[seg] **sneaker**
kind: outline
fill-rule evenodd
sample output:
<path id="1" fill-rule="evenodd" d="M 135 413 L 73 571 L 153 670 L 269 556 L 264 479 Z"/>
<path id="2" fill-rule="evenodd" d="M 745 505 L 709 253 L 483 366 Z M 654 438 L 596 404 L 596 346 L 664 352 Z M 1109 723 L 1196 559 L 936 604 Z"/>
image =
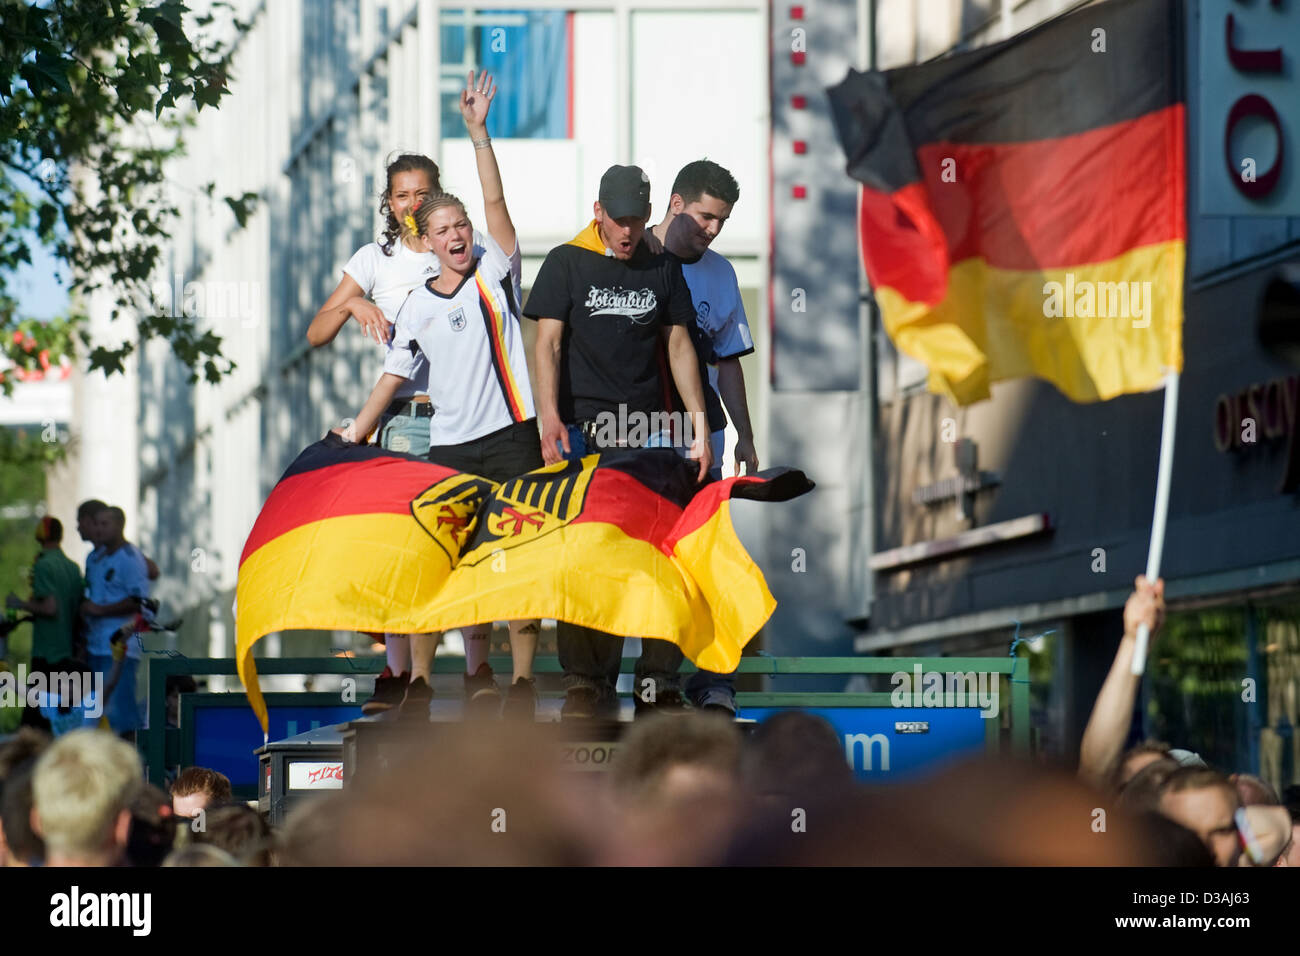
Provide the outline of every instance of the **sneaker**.
<path id="1" fill-rule="evenodd" d="M 372 716 L 387 712 L 401 705 L 406 690 L 406 686 L 409 682 L 409 672 L 404 672 L 400 675 L 394 675 L 387 665 L 384 670 L 376 679 L 373 696 L 362 704 L 361 709 L 362 716 Z"/>
<path id="2" fill-rule="evenodd" d="M 433 697 L 433 690 L 425 679 L 421 677 L 413 680 L 407 684 L 404 697 L 399 707 L 399 716 L 403 719 L 429 719 L 429 710 Z"/>
<path id="3" fill-rule="evenodd" d="M 466 719 L 488 719 L 498 717 L 501 711 L 502 701 L 501 691 L 495 681 L 493 672 L 490 666 L 484 661 L 474 675 L 464 675 L 464 714 Z"/>
<path id="4" fill-rule="evenodd" d="M 615 686 L 610 684 L 605 684 L 598 694 L 596 709 L 596 719 L 619 722 L 621 711 L 621 704 Z"/>
<path id="5" fill-rule="evenodd" d="M 716 714 L 732 720 L 736 719 L 737 715 L 737 711 L 734 707 L 730 707 L 720 703 L 707 703 L 698 708 L 701 713 L 712 714 Z"/>
<path id="6" fill-rule="evenodd" d="M 578 686 L 567 689 L 565 700 L 561 710 L 561 720 L 591 719 L 595 717 L 598 700 L 598 693 L 595 688 L 587 686 Z"/>
<path id="7" fill-rule="evenodd" d="M 634 696 L 635 709 L 634 717 L 638 718 L 647 716 L 653 713 L 662 713 L 678 716 L 688 714 L 692 709 L 689 702 L 682 691 L 676 687 L 665 687 L 657 691 L 656 699 L 652 702 L 644 701 L 639 694 Z"/>
<path id="8" fill-rule="evenodd" d="M 735 719 L 738 714 L 734 693 L 724 688 L 712 688 L 701 697 L 693 701 L 694 707 L 702 713 L 715 713 L 725 716 L 730 719 Z"/>
<path id="9" fill-rule="evenodd" d="M 503 718 L 531 722 L 535 720 L 538 697 L 534 679 L 520 678 L 508 688 L 503 707 Z"/>

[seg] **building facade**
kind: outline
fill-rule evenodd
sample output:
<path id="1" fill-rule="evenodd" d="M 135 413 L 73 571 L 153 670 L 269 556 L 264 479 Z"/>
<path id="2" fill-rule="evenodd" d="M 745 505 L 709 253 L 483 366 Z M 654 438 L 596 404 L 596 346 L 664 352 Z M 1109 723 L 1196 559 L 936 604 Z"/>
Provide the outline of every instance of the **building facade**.
<path id="1" fill-rule="evenodd" d="M 166 277 L 178 308 L 188 307 L 223 339 L 223 351 L 238 367 L 217 385 L 191 383 L 164 343 L 152 342 L 140 357 L 134 439 L 139 446 L 139 535 L 164 571 L 157 591 L 187 618 L 178 646 L 187 653 L 228 657 L 234 650 L 232 603 L 240 550 L 268 491 L 299 452 L 359 409 L 382 370 L 382 350 L 350 323 L 330 345 L 313 351 L 305 340 L 306 326 L 338 282 L 352 252 L 383 233 L 378 209 L 386 163 L 401 152 L 423 152 L 439 164 L 443 187 L 464 199 L 472 219 L 481 223 L 481 195 L 457 102 L 468 70 L 490 69 L 500 83 L 489 126 L 523 253 L 525 297 L 545 253 L 586 227 L 602 172 L 613 163 L 639 163 L 651 177 L 653 217 L 662 216 L 677 169 L 704 155 L 730 169 L 740 183 L 740 199 L 715 248 L 734 262 L 756 342 L 756 354 L 745 361 L 759 450 L 765 461 L 765 383 L 768 210 L 766 4 L 728 0 L 708 4 L 573 0 L 563 5 L 480 2 L 471 9 L 432 0 L 289 0 L 239 5 L 251 28 L 238 39 L 230 90 L 219 110 L 202 112 L 187 135 L 187 156 L 169 172 L 184 210 Z M 264 641 L 267 653 L 320 655 L 339 643 L 355 647 L 350 635 L 284 635 Z M 256 192 L 263 200 L 242 230 L 218 197 Z M 198 189 L 215 180 L 214 200 Z M 530 353 L 533 324 L 524 323 Z"/>
<path id="2" fill-rule="evenodd" d="M 1235 45 L 1241 49 L 1282 48 L 1286 57 L 1300 55 L 1300 15 L 1266 7 L 1242 14 L 1238 5 L 1206 0 L 1186 4 L 1188 153 L 1188 248 L 1182 373 L 1169 515 L 1161 575 L 1166 579 L 1171 618 L 1151 652 L 1137 732 L 1196 750 L 1226 770 L 1258 772 L 1279 787 L 1295 782 L 1300 610 L 1300 522 L 1291 452 L 1296 442 L 1297 372 L 1261 347 L 1255 329 L 1264 290 L 1285 263 L 1300 256 L 1300 204 L 1293 194 L 1295 131 L 1300 125 L 1294 80 L 1232 70 L 1224 38 L 1227 14 L 1236 12 Z M 1102 404 L 1074 405 L 1045 383 L 1026 380 L 995 385 L 992 400 L 960 409 L 924 391 L 923 372 L 878 337 L 877 516 L 871 625 L 854 640 L 858 652 L 884 654 L 1007 654 L 1013 635 L 1037 636 L 1031 656 L 1040 743 L 1049 751 L 1071 760 L 1122 630 L 1122 606 L 1148 559 L 1164 392 L 1125 396 Z M 1280 131 L 1232 129 L 1233 103 L 1253 93 L 1276 105 Z M 1273 193 L 1253 200 L 1235 188 L 1236 162 L 1250 158 L 1263 171 L 1280 166 L 1282 175 Z"/>
<path id="3" fill-rule="evenodd" d="M 824 93 L 852 67 L 888 69 L 1005 38 L 1083 4 L 1070 0 L 812 0 L 802 3 L 575 0 L 556 6 L 484 1 L 470 10 L 433 0 L 247 0 L 229 98 L 199 116 L 171 178 L 186 207 L 165 281 L 217 332 L 238 368 L 218 385 L 194 385 L 160 342 L 142 352 L 127 395 L 87 382 L 77 400 L 115 419 L 114 441 L 80 457 L 83 497 L 106 475 L 138 487 L 138 537 L 164 570 L 159 592 L 188 618 L 179 646 L 187 653 L 226 657 L 234 651 L 231 607 L 240 549 L 268 490 L 296 454 L 358 408 L 379 374 L 381 352 L 351 325 L 327 348 L 310 350 L 303 333 L 354 250 L 377 236 L 385 159 L 402 150 L 429 154 L 476 218 L 480 199 L 455 100 L 468 69 L 491 68 L 501 80 L 493 138 L 523 250 L 525 293 L 545 253 L 586 224 L 601 171 L 613 162 L 638 163 L 650 173 L 657 216 L 679 166 L 705 155 L 734 171 L 742 196 L 716 247 L 736 264 L 757 349 L 744 363 L 761 461 L 801 467 L 819 484 L 815 492 L 778 508 L 737 501 L 732 514 L 780 603 L 758 646 L 773 654 L 1006 655 L 1014 635 L 1031 636 L 1036 732 L 1043 749 L 1070 758 L 1119 636 L 1119 609 L 1146 560 L 1163 396 L 1151 393 L 1080 407 L 1033 380 L 998 384 L 990 401 L 961 410 L 924 391 L 925 369 L 897 353 L 879 328 L 856 248 L 857 185 L 846 176 Z M 1184 374 L 1164 572 L 1173 615 L 1152 656 L 1141 729 L 1236 759 L 1279 783 L 1294 780 L 1297 682 L 1295 496 L 1278 490 L 1296 420 L 1295 379 L 1254 341 L 1254 301 L 1280 263 L 1297 256 L 1300 208 L 1290 204 L 1291 170 L 1270 205 L 1241 206 L 1210 157 L 1222 155 L 1223 119 L 1235 97 L 1259 82 L 1279 109 L 1288 140 L 1297 126 L 1283 78 L 1231 75 L 1222 65 L 1224 0 L 1188 1 L 1189 225 Z M 1268 5 L 1239 14 L 1242 45 L 1297 36 L 1294 13 L 1272 24 Z M 1020 519 L 1021 538 L 935 557 L 931 545 Z M 217 196 L 253 191 L 264 199 L 244 229 L 197 185 L 213 179 Z M 346 636 L 288 635 L 261 642 L 267 653 L 322 654 Z M 1242 441 L 1241 419 L 1256 418 L 1255 442 Z"/>

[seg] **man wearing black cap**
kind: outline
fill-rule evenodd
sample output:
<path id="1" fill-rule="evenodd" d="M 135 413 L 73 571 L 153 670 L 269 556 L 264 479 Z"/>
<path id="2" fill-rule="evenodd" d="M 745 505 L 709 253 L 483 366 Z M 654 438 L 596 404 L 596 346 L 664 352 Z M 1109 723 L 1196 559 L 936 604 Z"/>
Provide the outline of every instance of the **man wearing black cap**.
<path id="1" fill-rule="evenodd" d="M 654 421 L 671 405 L 669 385 L 660 374 L 661 342 L 665 343 L 671 376 L 693 423 L 690 457 L 699 462 L 699 481 L 706 477 L 713 461 L 696 352 L 688 330 L 696 313 L 678 261 L 669 256 L 652 254 L 641 242 L 650 213 L 650 184 L 647 175 L 637 166 L 613 166 L 603 175 L 592 221 L 575 239 L 550 251 L 531 289 L 523 314 L 537 321 L 536 388 L 543 457 L 548 464 L 607 448 L 605 430 L 597 428 L 597 419 L 613 417 L 621 422 Z M 563 715 L 588 718 L 617 705 L 607 674 L 621 656 L 622 639 L 561 622 L 558 627 L 558 649 L 568 691 Z M 636 669 L 637 702 L 678 709 L 684 701 L 676 680 L 682 652 L 670 642 L 646 639 Z M 644 447 L 671 446 L 672 436 L 651 433 Z"/>

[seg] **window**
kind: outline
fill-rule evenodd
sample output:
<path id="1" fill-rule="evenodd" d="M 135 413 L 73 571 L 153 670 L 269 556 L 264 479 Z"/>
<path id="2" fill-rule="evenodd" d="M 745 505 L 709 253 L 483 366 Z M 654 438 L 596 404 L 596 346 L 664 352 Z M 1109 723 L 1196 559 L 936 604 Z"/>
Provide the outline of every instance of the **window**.
<path id="1" fill-rule="evenodd" d="M 1300 782 L 1294 745 L 1300 695 L 1300 603 L 1293 597 L 1268 604 L 1237 604 L 1170 614 L 1163 632 L 1155 640 L 1149 674 L 1146 715 L 1147 735 L 1200 753 L 1213 766 L 1227 772 L 1256 772 L 1279 790 Z"/>
<path id="2" fill-rule="evenodd" d="M 571 32 L 572 14 L 563 10 L 483 11 L 445 10 L 440 17 L 442 138 L 464 138 L 465 131 L 457 99 L 469 70 L 487 70 L 498 79 L 500 88 L 488 120 L 488 135 L 501 138 L 572 139 L 572 82 L 573 72 Z"/>

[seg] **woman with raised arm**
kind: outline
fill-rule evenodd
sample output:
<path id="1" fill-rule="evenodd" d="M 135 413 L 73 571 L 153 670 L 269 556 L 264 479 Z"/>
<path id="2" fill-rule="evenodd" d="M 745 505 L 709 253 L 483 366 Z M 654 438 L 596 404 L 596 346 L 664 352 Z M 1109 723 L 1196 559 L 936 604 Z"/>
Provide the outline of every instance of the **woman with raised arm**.
<path id="1" fill-rule="evenodd" d="M 460 199 L 442 192 L 429 196 L 406 218 L 407 229 L 440 261 L 440 273 L 410 293 L 399 311 L 383 375 L 351 427 L 336 430 L 348 441 L 365 440 L 400 387 L 417 376 L 426 375 L 434 414 L 430 420 L 428 459 L 447 467 L 501 482 L 544 466 L 519 319 L 521 256 L 485 123 L 496 88 L 486 71 L 476 82 L 472 71 L 461 95 L 461 111 L 474 146 L 483 197 L 487 232 L 476 245 L 476 234 Z M 537 701 L 531 669 L 539 632 L 538 620 L 509 622 L 515 677 L 504 704 L 506 716 L 533 719 Z M 465 695 L 469 714 L 485 714 L 499 705 L 500 694 L 486 661 L 488 622 L 464 629 L 467 663 Z M 412 636 L 412 677 L 402 709 L 423 717 L 431 698 L 430 675 L 438 640 L 436 635 Z"/>

